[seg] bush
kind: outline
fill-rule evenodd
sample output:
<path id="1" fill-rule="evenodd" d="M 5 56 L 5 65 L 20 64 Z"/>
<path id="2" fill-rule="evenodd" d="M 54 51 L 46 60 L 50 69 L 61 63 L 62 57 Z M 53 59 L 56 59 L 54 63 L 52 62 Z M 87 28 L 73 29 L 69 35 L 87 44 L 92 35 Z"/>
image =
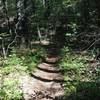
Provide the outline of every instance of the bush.
<path id="1" fill-rule="evenodd" d="M 61 51 L 61 56 L 62 58 L 58 64 L 60 69 L 61 69 L 64 76 L 65 84 L 64 82 L 65 90 L 66 99 L 71 100 L 100 100 L 97 98 L 100 98 L 100 91 L 98 83 L 99 85 L 100 83 L 100 79 L 99 75 L 100 69 L 98 62 L 97 62 L 93 60 L 90 60 L 94 57 L 93 56 L 90 51 L 88 54 L 88 52 L 84 54 L 80 53 L 79 54 L 74 51 L 72 53 L 72 50 L 68 47 L 64 47 Z"/>
<path id="2" fill-rule="evenodd" d="M 23 75 L 31 73 L 36 67 L 37 65 L 41 60 L 41 56 L 42 54 L 44 55 L 42 51 L 37 52 L 39 51 L 33 52 L 35 53 L 28 51 L 29 52 L 26 52 L 26 51 L 19 54 L 17 53 L 16 55 L 15 53 L 11 55 L 9 55 L 9 57 L 5 60 L 1 62 L 4 62 L 3 67 L 0 68 L 0 80 L 1 78 L 0 83 L 1 81 L 0 88 L 1 86 L 0 93 L 0 99 L 3 100 L 21 100 L 23 95 L 22 91 L 20 87 L 20 77 Z"/>

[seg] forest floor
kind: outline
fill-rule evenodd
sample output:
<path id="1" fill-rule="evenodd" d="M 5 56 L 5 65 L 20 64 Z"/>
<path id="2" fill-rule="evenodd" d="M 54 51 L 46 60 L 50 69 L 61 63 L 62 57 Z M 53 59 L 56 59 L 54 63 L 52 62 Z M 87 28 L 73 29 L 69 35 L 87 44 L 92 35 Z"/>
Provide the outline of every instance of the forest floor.
<path id="1" fill-rule="evenodd" d="M 0 70 L 0 100 L 99 100 L 100 96 L 100 63 L 99 61 L 94 59 L 93 54 L 91 54 L 91 52 L 86 51 L 84 52 L 76 50 L 76 51 L 67 46 L 62 48 L 58 48 L 58 46 L 53 44 L 54 45 L 49 45 L 45 42 L 46 43 L 45 47 L 43 43 L 41 47 L 37 42 L 36 44 L 31 51 L 27 50 L 21 51 L 14 53 L 11 55 L 9 55 L 8 59 L 4 60 L 0 59 Z"/>

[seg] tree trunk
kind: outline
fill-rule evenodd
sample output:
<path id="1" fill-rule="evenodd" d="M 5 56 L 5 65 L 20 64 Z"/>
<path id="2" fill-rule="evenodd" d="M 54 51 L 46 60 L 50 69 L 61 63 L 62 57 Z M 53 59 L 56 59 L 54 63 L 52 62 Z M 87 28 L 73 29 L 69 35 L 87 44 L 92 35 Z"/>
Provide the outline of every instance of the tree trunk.
<path id="1" fill-rule="evenodd" d="M 28 30 L 27 22 L 27 18 L 25 10 L 27 6 L 26 4 L 27 0 L 16 0 L 17 5 L 16 3 L 17 7 L 16 6 L 17 11 L 17 15 L 18 23 L 17 21 L 18 26 L 17 24 L 17 29 L 16 29 L 19 36 L 20 36 L 18 40 L 18 45 L 21 45 L 18 47 L 25 48 L 27 47 L 26 42 L 26 37 L 29 38 L 26 36 L 28 33 L 27 29 Z M 20 44 L 19 42 L 20 40 Z"/>
<path id="2" fill-rule="evenodd" d="M 96 7 L 98 16 L 97 23 L 100 28 L 100 0 L 95 0 L 96 4 Z"/>
<path id="3" fill-rule="evenodd" d="M 3 11 L 5 15 L 5 21 L 7 25 L 8 31 L 9 34 L 11 32 L 10 29 L 11 31 L 10 26 L 8 13 L 7 3 L 7 0 L 2 0 L 3 6 L 3 10 L 5 11 Z"/>

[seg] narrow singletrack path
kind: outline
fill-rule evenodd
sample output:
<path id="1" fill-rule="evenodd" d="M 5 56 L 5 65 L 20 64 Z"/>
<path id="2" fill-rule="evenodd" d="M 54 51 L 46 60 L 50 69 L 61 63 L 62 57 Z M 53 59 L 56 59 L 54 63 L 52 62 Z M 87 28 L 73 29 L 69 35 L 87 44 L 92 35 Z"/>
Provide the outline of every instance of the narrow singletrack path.
<path id="1" fill-rule="evenodd" d="M 23 81 L 24 86 L 23 90 L 24 94 L 23 96 L 25 100 L 64 100 L 64 89 L 62 83 L 63 85 L 63 76 L 60 71 L 56 66 L 57 61 L 61 58 L 57 56 L 59 55 L 55 55 L 50 53 L 49 56 L 46 57 L 43 61 L 43 62 L 39 64 L 35 70 L 35 72 L 34 70 L 31 74 L 32 78 L 24 81 L 24 83 Z M 27 87 L 29 88 L 24 89 L 26 85 L 26 87 Z M 51 52 L 56 52 L 54 51 L 53 51 Z M 26 82 L 27 80 L 28 82 L 28 83 Z M 29 82 L 31 81 L 32 83 Z"/>

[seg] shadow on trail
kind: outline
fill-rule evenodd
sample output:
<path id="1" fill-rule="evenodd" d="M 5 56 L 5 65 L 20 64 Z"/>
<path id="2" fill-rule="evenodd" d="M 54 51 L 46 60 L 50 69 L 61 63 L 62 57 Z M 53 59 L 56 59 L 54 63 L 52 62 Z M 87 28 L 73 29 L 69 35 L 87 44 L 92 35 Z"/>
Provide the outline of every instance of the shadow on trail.
<path id="1" fill-rule="evenodd" d="M 49 70 L 38 67 L 37 68 L 45 72 L 54 73 L 58 73 L 62 71 L 59 70 L 55 71 L 57 70 Z"/>
<path id="2" fill-rule="evenodd" d="M 79 82 L 79 83 L 76 87 L 76 92 L 72 93 L 71 94 L 69 97 L 66 97 L 66 100 L 100 100 L 100 82 Z"/>
<path id="3" fill-rule="evenodd" d="M 65 82 L 62 78 L 62 80 L 60 79 L 61 80 L 55 79 L 46 79 L 36 76 L 32 74 L 31 75 L 32 77 L 43 82 L 56 82 L 57 83 L 62 82 L 60 83 Z"/>

